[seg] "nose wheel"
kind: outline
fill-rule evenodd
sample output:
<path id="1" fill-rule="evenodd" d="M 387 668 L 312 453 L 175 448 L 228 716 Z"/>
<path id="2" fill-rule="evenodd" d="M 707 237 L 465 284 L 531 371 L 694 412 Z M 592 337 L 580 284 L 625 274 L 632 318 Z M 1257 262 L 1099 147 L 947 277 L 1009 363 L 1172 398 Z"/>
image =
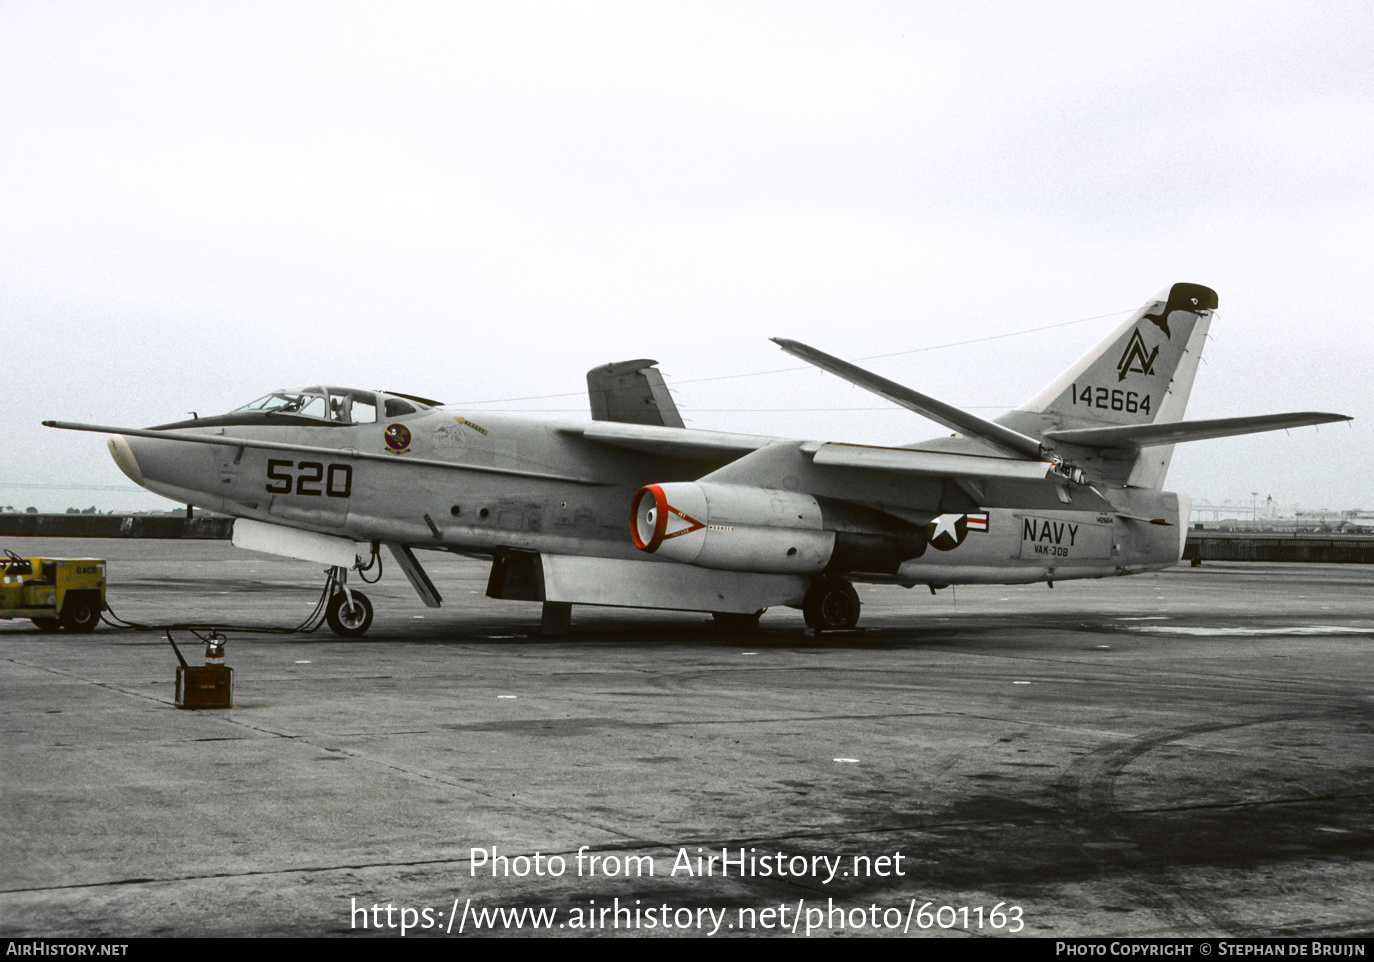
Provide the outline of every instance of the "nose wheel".
<path id="1" fill-rule="evenodd" d="M 806 624 L 817 631 L 828 630 L 852 630 L 857 624 L 860 612 L 860 601 L 856 591 L 848 581 L 838 578 L 821 578 L 814 583 L 805 596 L 802 607 Z"/>
<path id="2" fill-rule="evenodd" d="M 331 596 L 326 611 L 326 620 L 333 633 L 343 637 L 360 637 L 367 631 L 373 620 L 373 605 L 364 593 L 354 590 L 339 590 Z"/>

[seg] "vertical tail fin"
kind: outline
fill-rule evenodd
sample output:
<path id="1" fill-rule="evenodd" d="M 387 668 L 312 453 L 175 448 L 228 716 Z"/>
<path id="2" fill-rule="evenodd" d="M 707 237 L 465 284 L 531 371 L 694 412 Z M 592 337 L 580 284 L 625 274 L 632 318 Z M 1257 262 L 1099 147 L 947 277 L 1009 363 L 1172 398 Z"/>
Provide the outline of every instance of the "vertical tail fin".
<path id="1" fill-rule="evenodd" d="M 997 421 L 1032 436 L 1042 436 L 1044 431 L 1169 422 L 1182 420 L 1206 336 L 1218 299 L 1215 291 L 1200 285 L 1179 282 L 1148 303 L 1041 392 Z M 1093 474 L 1105 480 L 1152 488 L 1160 488 L 1172 454 L 1172 444 L 1142 449 L 1138 458 L 1128 461 L 1094 456 L 1095 452 L 1085 451 L 1079 460 L 1095 462 Z"/>

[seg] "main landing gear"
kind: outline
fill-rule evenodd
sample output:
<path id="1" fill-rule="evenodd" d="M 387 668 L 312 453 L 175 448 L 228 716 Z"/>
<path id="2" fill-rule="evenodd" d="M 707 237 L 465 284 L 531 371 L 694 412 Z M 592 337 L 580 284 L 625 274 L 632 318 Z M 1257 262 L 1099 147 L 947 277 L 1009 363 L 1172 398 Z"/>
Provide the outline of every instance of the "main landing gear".
<path id="1" fill-rule="evenodd" d="M 374 613 L 372 604 L 365 594 L 347 587 L 347 568 L 337 567 L 333 571 L 335 588 L 329 599 L 326 609 L 326 619 L 332 631 L 339 636 L 352 638 L 362 636 L 369 628 L 373 620 Z"/>
<path id="2" fill-rule="evenodd" d="M 857 593 L 850 582 L 842 578 L 823 576 L 815 581 L 805 595 L 802 608 L 806 624 L 816 631 L 853 629 L 857 625 L 861 606 Z"/>

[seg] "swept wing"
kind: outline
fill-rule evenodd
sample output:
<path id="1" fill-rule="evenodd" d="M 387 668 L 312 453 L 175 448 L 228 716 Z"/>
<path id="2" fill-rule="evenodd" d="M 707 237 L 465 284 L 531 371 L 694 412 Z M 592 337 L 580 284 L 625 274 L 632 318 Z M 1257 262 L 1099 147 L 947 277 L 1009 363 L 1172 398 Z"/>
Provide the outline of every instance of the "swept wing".
<path id="1" fill-rule="evenodd" d="M 812 454 L 813 462 L 818 465 L 859 468 L 869 470 L 888 471 L 930 477 L 969 478 L 992 478 L 1026 480 L 1043 480 L 1054 466 L 1051 462 L 1038 460 L 1034 461 L 990 455 L 956 453 L 917 449 L 878 447 L 852 444 L 807 442 L 801 445 L 801 451 Z"/>
<path id="2" fill-rule="evenodd" d="M 730 460 L 752 452 L 777 441 L 774 437 L 748 435 L 645 424 L 631 424 L 608 421 L 599 421 L 588 425 L 571 425 L 560 428 L 561 433 L 618 448 L 667 457 L 695 460 Z"/>
<path id="3" fill-rule="evenodd" d="M 783 338 L 772 338 L 784 351 L 899 405 L 967 436 L 977 438 L 1019 457 L 1040 461 L 1045 451 L 1036 439 L 911 389 L 799 342 Z"/>

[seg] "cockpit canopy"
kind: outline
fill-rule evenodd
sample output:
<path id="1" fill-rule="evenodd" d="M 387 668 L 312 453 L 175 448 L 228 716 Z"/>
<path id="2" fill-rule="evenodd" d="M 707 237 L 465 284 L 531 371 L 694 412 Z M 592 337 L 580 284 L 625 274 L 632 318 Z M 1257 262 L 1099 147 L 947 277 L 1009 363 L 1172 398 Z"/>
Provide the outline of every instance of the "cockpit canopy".
<path id="1" fill-rule="evenodd" d="M 372 424 L 421 414 L 441 405 L 438 401 L 407 395 L 339 387 L 315 386 L 296 390 L 279 390 L 227 413 L 205 417 L 193 414 L 193 419 L 155 426 L 154 430 L 235 426 L 292 425 L 303 427 L 338 427 Z"/>
<path id="2" fill-rule="evenodd" d="M 415 398 L 400 397 L 373 391 L 336 387 L 315 386 L 294 391 L 280 390 L 247 404 L 231 413 L 260 413 L 266 415 L 284 415 L 344 424 L 360 424 L 375 423 L 380 418 L 392 419 L 429 410 L 434 404 Z"/>

